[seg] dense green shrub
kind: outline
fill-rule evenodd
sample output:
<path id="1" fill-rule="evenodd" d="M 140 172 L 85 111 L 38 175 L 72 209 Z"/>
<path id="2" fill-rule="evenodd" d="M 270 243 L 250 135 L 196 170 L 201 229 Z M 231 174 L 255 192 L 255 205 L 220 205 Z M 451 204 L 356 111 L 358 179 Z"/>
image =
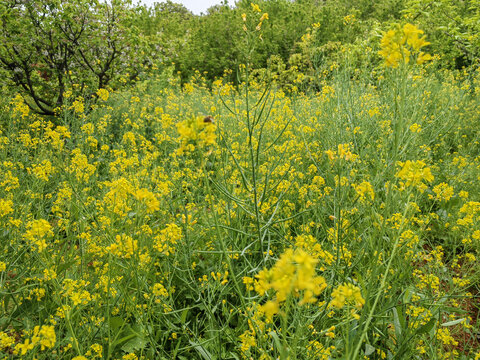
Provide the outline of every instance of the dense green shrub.
<path id="1" fill-rule="evenodd" d="M 434 1 L 426 2 L 415 0 L 408 0 L 406 8 L 404 12 L 406 17 L 415 21 L 426 31 L 432 44 L 433 52 L 440 55 L 444 66 L 458 69 L 477 63 L 480 56 L 480 1 L 476 0 L 458 1 Z"/>

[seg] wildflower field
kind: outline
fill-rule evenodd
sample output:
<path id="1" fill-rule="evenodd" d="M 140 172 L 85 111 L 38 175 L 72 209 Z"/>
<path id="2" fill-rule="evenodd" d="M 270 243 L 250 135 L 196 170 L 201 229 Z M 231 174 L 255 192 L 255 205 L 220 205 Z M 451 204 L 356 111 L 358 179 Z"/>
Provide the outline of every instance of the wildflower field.
<path id="1" fill-rule="evenodd" d="M 253 74 L 246 65 L 237 85 L 223 77 L 208 85 L 199 73 L 184 85 L 175 78 L 153 77 L 121 90 L 99 89 L 95 98 L 77 97 L 67 91 L 55 118 L 34 114 L 20 95 L 1 99 L 0 136 L 0 358 L 11 359 L 331 359 L 480 359 L 480 72 L 437 70 L 434 57 L 422 51 L 427 44 L 419 29 L 409 24 L 383 34 L 380 54 L 386 62 L 380 74 L 330 67 L 316 91 L 302 92 L 296 88 L 284 89 Z M 258 23 L 269 20 L 264 13 Z M 258 28 L 250 33 L 258 39 Z"/>

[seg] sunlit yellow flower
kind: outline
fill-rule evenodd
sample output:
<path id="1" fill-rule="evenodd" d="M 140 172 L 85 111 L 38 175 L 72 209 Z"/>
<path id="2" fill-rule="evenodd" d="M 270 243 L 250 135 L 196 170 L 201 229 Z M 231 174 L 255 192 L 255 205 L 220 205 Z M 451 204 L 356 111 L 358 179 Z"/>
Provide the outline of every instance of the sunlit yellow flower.
<path id="1" fill-rule="evenodd" d="M 399 162 L 398 165 L 402 168 L 397 172 L 396 176 L 405 181 L 401 184 L 406 187 L 412 186 L 417 188 L 422 193 L 427 187 L 424 182 L 432 182 L 434 178 L 429 167 L 426 167 L 425 162 L 420 160 L 414 161 L 407 160 L 406 162 Z"/>
<path id="2" fill-rule="evenodd" d="M 261 12 L 261 10 L 257 4 L 251 3 L 252 10 L 257 12 Z"/>
<path id="3" fill-rule="evenodd" d="M 48 221 L 43 219 L 35 220 L 30 221 L 27 225 L 27 230 L 24 235 L 24 238 L 28 241 L 33 245 L 36 245 L 39 253 L 45 250 L 47 246 L 46 239 L 49 237 L 53 236 L 52 227 Z"/>
<path id="4" fill-rule="evenodd" d="M 146 189 L 139 189 L 135 191 L 134 195 L 138 200 L 138 201 L 142 202 L 146 205 L 147 211 L 147 213 L 152 213 L 160 209 L 160 201 L 156 198 L 155 194 L 151 192 Z"/>
<path id="5" fill-rule="evenodd" d="M 352 184 L 352 186 L 355 190 L 361 202 L 362 202 L 366 201 L 367 197 L 368 197 L 370 201 L 374 201 L 375 195 L 372 185 L 367 181 L 363 181 L 363 182 L 357 185 L 356 184 Z"/>
<path id="6" fill-rule="evenodd" d="M 272 289 L 275 299 L 265 304 L 267 308 L 262 307 L 262 310 L 272 315 L 289 296 L 299 297 L 303 291 L 303 296 L 298 305 L 315 302 L 317 297 L 327 286 L 324 278 L 315 274 L 315 265 L 319 261 L 301 249 L 294 250 L 289 248 L 280 257 L 271 269 L 265 269 L 256 275 L 257 281 L 255 284 L 255 289 L 261 296 Z"/>
<path id="7" fill-rule="evenodd" d="M 13 208 L 13 201 L 11 200 L 0 199 L 0 218 L 10 214 L 14 211 Z"/>
<path id="8" fill-rule="evenodd" d="M 335 289 L 333 290 L 332 295 L 332 299 L 330 303 L 331 306 L 341 309 L 346 304 L 351 304 L 358 309 L 362 308 L 365 302 L 361 294 L 360 288 L 349 283 L 347 284 L 340 285 Z"/>
<path id="9" fill-rule="evenodd" d="M 181 122 L 177 124 L 177 130 L 180 136 L 180 147 L 178 150 L 179 155 L 193 151 L 196 148 L 203 150 L 213 147 L 216 143 L 216 125 L 210 121 L 204 121 L 208 118 L 200 117 L 196 117 Z"/>
<path id="10" fill-rule="evenodd" d="M 433 198 L 440 201 L 447 201 L 451 199 L 454 194 L 454 189 L 446 183 L 441 183 L 437 185 L 432 189 L 435 194 L 435 197 L 434 197 L 430 195 L 429 197 L 433 199 Z"/>
<path id="11" fill-rule="evenodd" d="M 432 59 L 431 55 L 421 52 L 420 49 L 430 44 L 429 42 L 425 41 L 425 36 L 419 37 L 424 32 L 413 25 L 408 23 L 402 27 L 398 27 L 394 30 L 390 30 L 386 32 L 381 40 L 381 49 L 379 53 L 384 59 L 387 66 L 392 67 L 396 67 L 401 63 L 409 63 L 412 55 L 418 65 Z"/>
<path id="12" fill-rule="evenodd" d="M 73 109 L 76 114 L 83 114 L 85 110 L 85 108 L 84 103 L 82 98 L 77 98 L 72 104 L 69 109 Z"/>
<path id="13" fill-rule="evenodd" d="M 0 350 L 3 350 L 12 347 L 15 343 L 15 338 L 2 331 L 0 331 Z"/>
<path id="14" fill-rule="evenodd" d="M 103 101 L 107 101 L 109 97 L 109 91 L 103 88 L 102 89 L 98 89 L 96 93 L 97 93 L 98 97 Z"/>

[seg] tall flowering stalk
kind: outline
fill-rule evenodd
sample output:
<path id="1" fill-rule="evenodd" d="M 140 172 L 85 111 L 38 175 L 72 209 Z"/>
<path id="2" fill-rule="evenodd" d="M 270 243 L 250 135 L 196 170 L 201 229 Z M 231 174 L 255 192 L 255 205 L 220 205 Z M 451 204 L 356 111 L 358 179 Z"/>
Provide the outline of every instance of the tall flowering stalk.
<path id="1" fill-rule="evenodd" d="M 404 108 L 406 105 L 408 73 L 411 69 L 412 64 L 421 65 L 428 61 L 433 59 L 431 55 L 421 50 L 429 44 L 423 31 L 412 24 L 408 23 L 402 27 L 399 25 L 395 28 L 384 33 L 380 43 L 381 49 L 378 54 L 384 58 L 384 64 L 387 68 L 398 69 L 398 71 L 393 71 L 395 84 L 393 84 L 395 91 L 394 103 L 395 107 L 395 115 L 393 121 L 393 143 L 391 165 L 397 164 L 399 151 L 400 143 L 404 138 L 404 132 L 407 127 Z"/>

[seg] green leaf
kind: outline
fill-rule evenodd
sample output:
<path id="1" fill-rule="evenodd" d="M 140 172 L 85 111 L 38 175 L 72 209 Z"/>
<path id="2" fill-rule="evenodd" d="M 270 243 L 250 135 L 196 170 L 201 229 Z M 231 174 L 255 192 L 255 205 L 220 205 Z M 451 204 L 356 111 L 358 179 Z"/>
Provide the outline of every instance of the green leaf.
<path id="1" fill-rule="evenodd" d="M 402 336 L 402 332 L 405 327 L 405 319 L 403 315 L 403 313 L 399 312 L 397 308 L 393 308 L 394 322 L 395 330 L 395 334 L 397 339 L 400 343 Z"/>
<path id="2" fill-rule="evenodd" d="M 448 306 L 444 306 L 443 308 L 442 306 L 442 311 L 449 313 L 463 314 L 467 314 L 469 312 L 463 309 L 457 308 L 456 308 Z"/>
<path id="3" fill-rule="evenodd" d="M 376 349 L 374 348 L 376 347 L 374 347 L 369 344 L 365 344 L 365 356 L 369 356 L 374 353 Z"/>
<path id="4" fill-rule="evenodd" d="M 404 293 L 403 296 L 403 303 L 408 303 L 410 300 L 411 296 L 411 292 L 410 288 L 407 288 Z"/>
<path id="5" fill-rule="evenodd" d="M 200 344 L 190 340 L 189 342 L 194 348 L 202 357 L 202 358 L 206 360 L 210 360 L 214 359 L 210 353 L 201 345 Z"/>
<path id="6" fill-rule="evenodd" d="M 276 347 L 280 354 L 280 359 L 286 359 L 288 358 L 287 354 L 288 355 L 286 350 L 283 345 L 282 345 L 277 333 L 275 331 L 271 331 L 269 334 L 274 340 Z"/>
<path id="7" fill-rule="evenodd" d="M 441 324 L 441 326 L 446 327 L 448 327 L 456 325 L 463 322 L 464 320 L 465 322 L 465 318 L 459 318 L 461 319 L 457 319 L 452 321 L 446 322 Z"/>
<path id="8" fill-rule="evenodd" d="M 147 341 L 142 335 L 140 336 L 135 336 L 135 337 L 125 343 L 121 348 L 123 351 L 131 353 L 145 348 Z"/>
<path id="9" fill-rule="evenodd" d="M 230 352 L 230 356 L 231 358 L 236 360 L 240 360 L 241 359 L 237 356 L 239 355 L 233 354 L 235 353 Z"/>
<path id="10" fill-rule="evenodd" d="M 109 325 L 112 331 L 121 328 L 125 323 L 124 319 L 123 319 L 120 317 L 111 317 L 109 321 Z"/>
<path id="11" fill-rule="evenodd" d="M 188 313 L 188 310 L 190 309 L 186 309 L 182 311 L 181 318 L 181 323 L 184 324 L 185 324 Z"/>

